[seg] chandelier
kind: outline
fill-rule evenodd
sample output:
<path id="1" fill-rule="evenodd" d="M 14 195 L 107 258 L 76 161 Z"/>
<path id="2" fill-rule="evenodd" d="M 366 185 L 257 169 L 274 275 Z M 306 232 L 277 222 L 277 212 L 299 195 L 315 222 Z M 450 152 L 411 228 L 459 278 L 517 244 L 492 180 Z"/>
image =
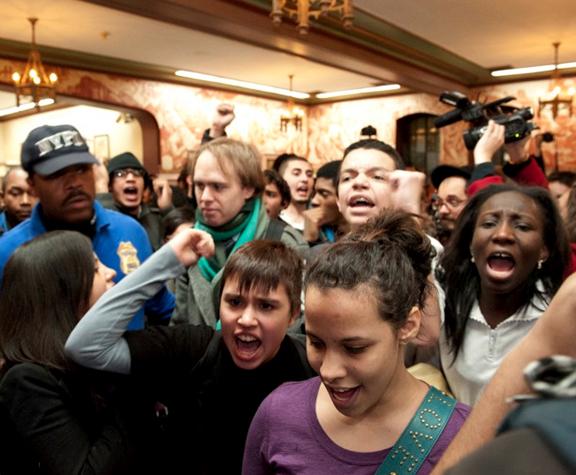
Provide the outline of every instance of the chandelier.
<path id="1" fill-rule="evenodd" d="M 551 110 L 553 118 L 556 119 L 560 111 L 566 110 L 571 117 L 572 113 L 572 102 L 575 91 L 574 86 L 566 88 L 561 76 L 558 67 L 558 50 L 560 45 L 559 41 L 552 44 L 555 50 L 554 57 L 554 65 L 548 94 L 545 95 L 538 100 L 539 104 L 538 116 L 540 116 L 542 111 L 547 110 Z"/>
<path id="2" fill-rule="evenodd" d="M 274 24 L 279 25 L 284 14 L 298 22 L 298 30 L 300 34 L 307 34 L 309 27 L 309 21 L 310 17 L 316 20 L 321 16 L 330 13 L 336 13 L 340 15 L 344 29 L 348 29 L 352 28 L 353 10 L 352 0 L 274 0 L 271 15 Z"/>
<path id="3" fill-rule="evenodd" d="M 301 131 L 304 113 L 303 110 L 296 106 L 293 99 L 289 97 L 288 103 L 288 107 L 287 111 L 282 114 L 280 120 L 280 132 L 287 132 L 290 125 L 297 131 Z M 289 77 L 289 85 L 290 91 L 292 91 L 293 75 L 292 73 Z"/>
<path id="4" fill-rule="evenodd" d="M 39 109 L 41 100 L 46 99 L 50 99 L 54 100 L 56 94 L 55 87 L 58 77 L 54 72 L 47 74 L 41 60 L 40 53 L 36 47 L 35 34 L 35 26 L 38 20 L 37 18 L 28 18 L 32 29 L 32 42 L 26 65 L 22 74 L 15 72 L 12 75 L 16 91 L 17 106 L 20 106 L 22 99 L 26 98 L 31 100 L 37 110 Z"/>

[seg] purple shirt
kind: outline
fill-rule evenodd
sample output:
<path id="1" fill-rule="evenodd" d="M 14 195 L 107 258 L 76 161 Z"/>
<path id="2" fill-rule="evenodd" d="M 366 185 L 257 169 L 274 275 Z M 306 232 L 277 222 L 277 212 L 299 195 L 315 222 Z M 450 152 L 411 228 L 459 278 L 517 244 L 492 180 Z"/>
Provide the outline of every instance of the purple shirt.
<path id="1" fill-rule="evenodd" d="M 391 448 L 373 452 L 356 452 L 345 449 L 336 444 L 326 435 L 316 416 L 315 405 L 321 379 L 317 377 L 305 381 L 285 383 L 271 393 L 260 406 L 252 422 L 245 447 L 243 469 L 243 475 L 278 474 L 316 475 L 323 473 L 334 475 L 344 474 L 357 475 L 373 475 L 389 452 Z M 466 405 L 458 402 L 447 425 L 418 472 L 420 474 L 428 474 L 439 460 L 445 450 L 464 422 L 470 410 Z"/>

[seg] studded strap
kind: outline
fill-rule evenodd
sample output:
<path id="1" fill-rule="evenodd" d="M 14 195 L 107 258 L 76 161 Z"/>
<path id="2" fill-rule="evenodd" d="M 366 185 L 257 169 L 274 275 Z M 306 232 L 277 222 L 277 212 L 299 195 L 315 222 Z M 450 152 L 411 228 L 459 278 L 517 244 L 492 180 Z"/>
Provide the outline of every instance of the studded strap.
<path id="1" fill-rule="evenodd" d="M 451 416 L 457 401 L 435 388 L 431 386 L 414 416 L 374 475 L 405 475 L 416 474 L 443 431 Z"/>

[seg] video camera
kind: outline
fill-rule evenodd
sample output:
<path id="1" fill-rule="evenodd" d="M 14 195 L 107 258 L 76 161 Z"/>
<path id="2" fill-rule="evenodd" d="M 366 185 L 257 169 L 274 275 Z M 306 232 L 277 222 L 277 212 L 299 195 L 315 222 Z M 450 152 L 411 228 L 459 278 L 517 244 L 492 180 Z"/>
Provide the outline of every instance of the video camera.
<path id="1" fill-rule="evenodd" d="M 464 141 L 467 148 L 472 151 L 485 132 L 490 119 L 497 123 L 505 126 L 505 144 L 518 141 L 529 135 L 536 127 L 530 120 L 534 117 L 530 107 L 521 108 L 502 105 L 516 98 L 512 96 L 508 96 L 489 103 L 474 102 L 458 91 L 441 93 L 439 100 L 443 103 L 454 106 L 454 109 L 435 119 L 434 124 L 437 129 L 463 120 L 471 123 L 472 127 L 463 134 Z"/>

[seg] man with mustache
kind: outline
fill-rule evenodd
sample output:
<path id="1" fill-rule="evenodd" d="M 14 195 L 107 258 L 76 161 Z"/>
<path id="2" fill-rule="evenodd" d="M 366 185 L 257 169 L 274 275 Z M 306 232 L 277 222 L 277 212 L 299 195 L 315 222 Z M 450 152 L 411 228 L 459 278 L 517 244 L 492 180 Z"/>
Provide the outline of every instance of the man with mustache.
<path id="1" fill-rule="evenodd" d="M 91 239 L 95 253 L 104 264 L 116 271 L 116 281 L 132 271 L 151 255 L 152 251 L 146 232 L 135 220 L 125 215 L 103 208 L 95 199 L 94 165 L 98 164 L 97 159 L 90 153 L 85 141 L 76 128 L 70 125 L 49 126 L 45 125 L 31 131 L 22 146 L 21 160 L 22 168 L 29 174 L 28 183 L 31 190 L 38 198 L 39 202 L 33 209 L 30 219 L 0 237 L 0 279 L 2 278 L 4 267 L 14 250 L 24 243 L 48 231 L 64 229 L 78 231 Z M 151 323 L 167 323 L 174 307 L 174 297 L 165 287 L 147 302 L 144 312 L 136 315 L 130 325 L 130 329 L 139 329 L 145 325 L 144 313 Z"/>

